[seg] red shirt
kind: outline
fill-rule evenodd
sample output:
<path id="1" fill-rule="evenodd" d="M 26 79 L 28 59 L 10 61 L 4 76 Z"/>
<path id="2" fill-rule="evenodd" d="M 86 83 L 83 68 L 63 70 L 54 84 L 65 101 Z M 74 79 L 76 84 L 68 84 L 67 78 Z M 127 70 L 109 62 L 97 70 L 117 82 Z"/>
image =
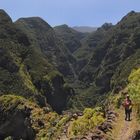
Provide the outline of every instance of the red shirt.
<path id="1" fill-rule="evenodd" d="M 129 108 L 132 104 L 130 99 L 125 99 L 124 104 L 125 109 L 129 109 Z"/>

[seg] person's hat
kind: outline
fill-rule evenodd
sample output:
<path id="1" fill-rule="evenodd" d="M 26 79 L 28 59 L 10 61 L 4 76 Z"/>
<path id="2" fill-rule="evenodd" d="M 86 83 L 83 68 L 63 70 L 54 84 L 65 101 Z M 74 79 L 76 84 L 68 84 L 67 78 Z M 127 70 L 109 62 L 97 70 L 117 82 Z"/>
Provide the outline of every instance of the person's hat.
<path id="1" fill-rule="evenodd" d="M 130 97 L 128 93 L 126 96 L 126 97 Z"/>

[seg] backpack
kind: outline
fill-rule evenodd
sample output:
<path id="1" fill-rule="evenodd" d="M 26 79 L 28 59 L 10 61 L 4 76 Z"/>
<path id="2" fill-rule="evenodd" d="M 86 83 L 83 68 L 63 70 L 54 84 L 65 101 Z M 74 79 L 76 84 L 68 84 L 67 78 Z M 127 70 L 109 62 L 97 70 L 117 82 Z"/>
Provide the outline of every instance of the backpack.
<path id="1" fill-rule="evenodd" d="M 131 110 L 132 108 L 131 100 L 125 100 L 124 107 L 127 109 Z"/>

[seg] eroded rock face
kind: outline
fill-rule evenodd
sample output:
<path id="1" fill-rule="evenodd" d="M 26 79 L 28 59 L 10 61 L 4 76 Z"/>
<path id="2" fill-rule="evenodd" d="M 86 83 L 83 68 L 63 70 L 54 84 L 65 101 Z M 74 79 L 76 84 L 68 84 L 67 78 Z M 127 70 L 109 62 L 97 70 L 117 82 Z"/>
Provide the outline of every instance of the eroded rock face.
<path id="1" fill-rule="evenodd" d="M 35 137 L 35 133 L 32 127 L 31 126 L 31 121 L 29 117 L 30 115 L 30 109 L 25 108 L 21 110 L 11 110 L 8 112 L 3 112 L 2 108 L 0 108 L 0 119 L 1 117 L 0 124 L 0 139 L 3 139 L 9 136 L 11 136 L 15 139 L 33 140 L 34 140 Z"/>
<path id="2" fill-rule="evenodd" d="M 8 95 L 4 95 L 0 96 L 0 140 L 4 140 L 5 138 L 10 137 L 14 140 L 21 140 L 19 139 L 26 140 L 37 140 L 46 139 L 50 140 L 54 138 L 55 139 L 58 135 L 56 131 L 57 125 L 62 118 L 62 117 L 57 114 L 58 113 L 52 112 L 52 111 L 50 107 L 46 105 L 46 107 L 42 108 L 40 107 L 36 104 L 20 96 Z M 55 132 L 54 130 L 55 128 Z"/>
<path id="3" fill-rule="evenodd" d="M 58 113 L 62 113 L 62 111 L 66 108 L 68 99 L 70 98 L 73 93 L 74 92 L 72 88 L 66 85 L 64 84 L 66 84 L 64 80 L 63 76 L 58 73 L 53 72 L 55 73 L 53 74 L 54 73 L 49 74 L 54 76 L 47 76 L 47 78 L 42 81 L 42 83 L 41 87 L 44 92 L 45 97 L 46 95 L 47 101 L 51 106 L 53 109 L 54 110 Z"/>
<path id="4" fill-rule="evenodd" d="M 94 131 L 89 133 L 81 139 L 83 140 L 108 140 L 108 136 L 106 135 L 109 131 L 110 133 L 112 129 L 112 124 L 115 120 L 117 116 L 117 115 L 114 111 L 108 110 L 106 113 L 106 121 L 100 125 L 98 126 L 97 127 Z M 80 139 L 76 139 L 79 140 L 80 140 Z"/>
<path id="5" fill-rule="evenodd" d="M 20 96 L 8 95 L 4 95 L 0 96 L 0 139 L 0 140 L 4 140 L 5 138 L 10 137 L 14 140 L 21 140 L 19 139 L 26 140 L 40 140 L 42 136 L 42 130 L 46 135 L 47 133 L 48 127 L 48 123 L 47 119 L 52 115 L 48 114 L 50 113 L 50 107 L 48 106 L 44 107 L 46 108 L 41 108 L 36 104 Z M 58 115 L 54 113 L 56 116 Z"/>

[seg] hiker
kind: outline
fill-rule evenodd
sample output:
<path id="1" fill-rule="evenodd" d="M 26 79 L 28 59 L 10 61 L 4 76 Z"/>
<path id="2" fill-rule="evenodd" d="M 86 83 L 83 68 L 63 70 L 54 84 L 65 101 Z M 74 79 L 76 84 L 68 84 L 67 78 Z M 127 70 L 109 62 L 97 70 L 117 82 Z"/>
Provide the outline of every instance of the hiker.
<path id="1" fill-rule="evenodd" d="M 125 120 L 130 121 L 130 117 L 132 110 L 132 102 L 128 94 L 127 93 L 126 98 L 124 101 L 123 105 L 125 109 Z"/>

